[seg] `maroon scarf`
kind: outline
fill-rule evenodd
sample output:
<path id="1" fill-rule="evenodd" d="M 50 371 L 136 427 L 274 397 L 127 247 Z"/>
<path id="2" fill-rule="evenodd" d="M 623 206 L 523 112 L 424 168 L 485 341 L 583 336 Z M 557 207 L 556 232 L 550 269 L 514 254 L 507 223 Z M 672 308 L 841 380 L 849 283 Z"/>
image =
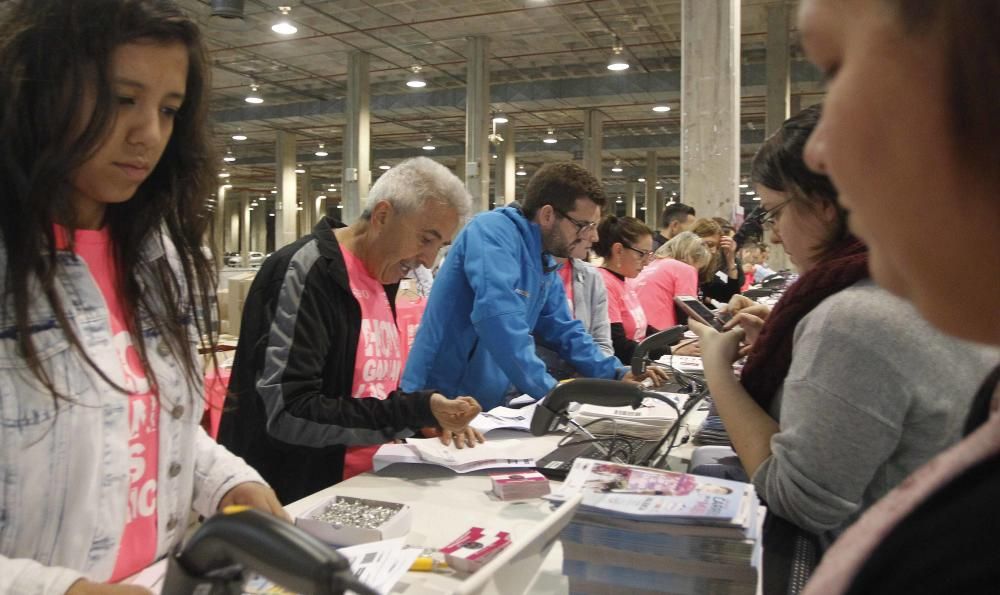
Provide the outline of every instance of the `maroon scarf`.
<path id="1" fill-rule="evenodd" d="M 809 271 L 801 276 L 784 294 L 772 311 L 750 352 L 742 372 L 741 383 L 755 401 L 768 411 L 777 392 L 783 383 L 791 364 L 794 330 L 800 320 L 828 297 L 843 290 L 859 281 L 869 277 L 867 247 L 854 237 L 850 236 L 831 251 Z"/>

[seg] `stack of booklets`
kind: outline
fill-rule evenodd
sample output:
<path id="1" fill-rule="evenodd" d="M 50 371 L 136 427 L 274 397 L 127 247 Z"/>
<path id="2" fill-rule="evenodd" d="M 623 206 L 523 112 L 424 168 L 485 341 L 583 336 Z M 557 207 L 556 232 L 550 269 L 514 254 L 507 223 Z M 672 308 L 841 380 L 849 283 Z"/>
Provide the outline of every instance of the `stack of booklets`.
<path id="1" fill-rule="evenodd" d="M 761 557 L 760 530 L 763 513 L 752 484 L 587 459 L 578 459 L 561 487 L 547 498 L 560 503 L 575 494 L 582 494 L 582 502 L 573 519 L 561 535 L 564 555 L 563 573 L 569 577 L 570 593 L 673 593 L 754 594 L 757 588 Z"/>
<path id="2" fill-rule="evenodd" d="M 639 408 L 633 410 L 630 406 L 613 407 L 585 404 L 570 413 L 570 417 L 579 424 L 586 427 L 594 435 L 623 435 L 648 440 L 658 440 L 665 434 L 678 416 L 676 407 L 682 406 L 687 395 L 678 395 L 664 394 L 664 398 L 670 399 L 675 403 L 674 407 L 655 399 L 647 398 Z"/>

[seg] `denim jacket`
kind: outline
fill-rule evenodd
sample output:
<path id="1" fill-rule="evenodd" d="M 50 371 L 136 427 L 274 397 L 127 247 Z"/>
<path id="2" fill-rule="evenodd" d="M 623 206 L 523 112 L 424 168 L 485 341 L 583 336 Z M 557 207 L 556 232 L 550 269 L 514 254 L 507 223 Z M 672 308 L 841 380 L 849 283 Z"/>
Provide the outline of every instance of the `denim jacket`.
<path id="1" fill-rule="evenodd" d="M 12 299 L 0 308 L 0 593 L 36 594 L 62 593 L 80 577 L 105 582 L 112 574 L 126 520 L 129 488 L 128 417 L 127 397 L 110 386 L 65 339 L 46 300 L 40 297 L 31 303 L 29 314 L 34 343 L 49 377 L 67 399 L 56 402 L 30 371 L 17 346 Z M 205 515 L 213 513 L 226 491 L 245 481 L 264 482 L 255 471 L 208 437 L 199 424 L 203 406 L 203 383 L 193 386 L 146 315 L 141 317 L 142 334 L 150 364 L 157 380 L 160 406 L 157 488 L 157 557 L 162 557 L 183 535 L 191 509 Z M 110 379 L 123 386 L 124 376 L 114 347 L 106 304 L 84 261 L 69 252 L 58 253 L 57 293 L 86 354 Z M 156 237 L 144 247 L 140 283 L 149 295 L 162 295 L 149 271 L 168 265 L 179 275 L 179 263 L 172 245 Z M 197 358 L 197 335 L 191 316 L 180 322 L 187 324 L 191 358 Z M 0 278 L 6 287 L 6 251 L 0 243 Z"/>

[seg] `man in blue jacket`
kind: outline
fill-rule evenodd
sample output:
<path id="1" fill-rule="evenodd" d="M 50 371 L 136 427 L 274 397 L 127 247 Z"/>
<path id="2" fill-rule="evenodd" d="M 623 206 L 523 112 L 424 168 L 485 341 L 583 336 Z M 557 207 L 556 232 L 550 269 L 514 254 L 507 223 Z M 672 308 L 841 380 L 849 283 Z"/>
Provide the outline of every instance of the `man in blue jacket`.
<path id="1" fill-rule="evenodd" d="M 617 358 L 603 354 L 582 325 L 571 316 L 554 257 L 567 258 L 575 247 L 597 241 L 596 227 L 607 198 L 600 184 L 587 170 L 570 162 L 544 165 L 529 182 L 521 208 L 505 207 L 477 215 L 460 233 L 440 269 L 407 362 L 401 385 L 403 391 L 433 389 L 445 395 L 472 395 L 486 410 L 502 404 L 511 387 L 541 399 L 557 384 L 536 354 L 533 334 L 555 349 L 585 377 L 636 380 Z M 653 369 L 653 381 L 663 380 L 663 372 Z"/>

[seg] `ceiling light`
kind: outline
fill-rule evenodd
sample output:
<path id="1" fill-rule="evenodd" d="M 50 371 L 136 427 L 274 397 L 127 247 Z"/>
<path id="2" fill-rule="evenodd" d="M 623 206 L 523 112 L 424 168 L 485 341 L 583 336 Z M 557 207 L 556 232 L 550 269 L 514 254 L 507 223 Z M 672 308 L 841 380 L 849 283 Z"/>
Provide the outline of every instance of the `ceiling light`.
<path id="1" fill-rule="evenodd" d="M 231 150 L 227 150 L 227 154 L 223 157 L 223 161 L 227 162 L 228 163 L 235 162 L 236 160 L 235 156 L 232 154 Z"/>
<path id="2" fill-rule="evenodd" d="M 264 101 L 262 97 L 258 94 L 259 86 L 255 83 L 251 83 L 250 87 L 251 91 L 245 98 L 245 102 L 253 104 L 260 104 Z"/>
<path id="3" fill-rule="evenodd" d="M 335 188 L 329 188 L 328 191 L 332 193 L 333 192 L 337 192 L 337 189 Z"/>
<path id="4" fill-rule="evenodd" d="M 554 144 L 558 142 L 558 139 L 554 135 L 554 129 L 550 128 L 549 127 L 546 137 L 543 138 L 543 142 L 547 144 Z"/>
<path id="5" fill-rule="evenodd" d="M 743 188 L 748 188 L 749 186 L 748 184 L 744 183 L 738 185 L 740 186 L 738 187 Z"/>
<path id="6" fill-rule="evenodd" d="M 661 185 L 657 184 L 655 187 L 656 190 L 660 190 L 664 187 Z"/>
<path id="7" fill-rule="evenodd" d="M 411 72 L 406 81 L 406 86 L 413 88 L 423 88 L 427 84 L 422 75 L 420 74 L 422 69 L 420 65 L 414 65 L 410 67 Z"/>
<path id="8" fill-rule="evenodd" d="M 250 206 L 253 207 L 257 207 L 258 205 L 259 204 L 255 201 L 253 202 L 252 202 Z"/>
<path id="9" fill-rule="evenodd" d="M 304 210 L 302 206 L 298 206 L 297 209 L 297 211 L 301 211 Z"/>
<path id="10" fill-rule="evenodd" d="M 641 183 L 646 181 L 646 179 L 642 177 L 638 178 L 637 177 L 637 182 L 639 182 Z"/>
<path id="11" fill-rule="evenodd" d="M 318 157 L 325 157 L 329 155 L 329 153 L 325 150 L 324 145 L 324 143 L 319 143 L 318 149 L 317 150 L 314 154 Z"/>
<path id="12" fill-rule="evenodd" d="M 756 201 L 760 201 L 761 199 L 761 197 L 759 196 L 755 196 L 751 198 L 753 199 L 751 200 Z"/>
<path id="13" fill-rule="evenodd" d="M 383 164 L 378 166 L 379 169 L 385 171 L 390 169 L 392 167 L 391 166 L 387 164 Z"/>
<path id="14" fill-rule="evenodd" d="M 499 111 L 494 114 L 492 118 L 492 122 L 498 124 L 503 124 L 508 122 L 509 120 L 503 111 Z"/>
<path id="15" fill-rule="evenodd" d="M 290 6 L 279 6 L 278 9 L 282 16 L 276 24 L 272 25 L 271 29 L 274 32 L 283 35 L 291 35 L 297 32 L 297 28 L 288 20 L 288 15 L 290 11 Z"/>
<path id="16" fill-rule="evenodd" d="M 665 105 L 657 105 L 652 108 L 652 111 L 659 113 L 669 112 L 671 109 L 669 106 Z"/>
<path id="17" fill-rule="evenodd" d="M 223 188 L 228 190 L 229 189 L 233 188 L 232 184 L 228 184 L 228 183 L 222 186 Z"/>
<path id="18" fill-rule="evenodd" d="M 343 207 L 343 205 L 342 204 L 338 204 L 337 207 L 338 209 L 342 209 Z"/>
<path id="19" fill-rule="evenodd" d="M 271 217 L 275 217 L 275 213 L 269 213 L 270 218 Z"/>
<path id="20" fill-rule="evenodd" d="M 624 201 L 620 198 L 619 197 L 616 201 L 617 204 L 622 204 L 623 202 Z"/>
<path id="21" fill-rule="evenodd" d="M 620 160 L 616 160 L 614 165 L 611 169 L 612 172 L 618 173 L 623 171 L 623 169 L 620 164 Z"/>
<path id="22" fill-rule="evenodd" d="M 527 175 L 523 164 L 520 164 L 516 173 L 517 176 L 525 176 Z"/>
<path id="23" fill-rule="evenodd" d="M 498 157 L 498 155 L 496 154 L 492 154 L 492 158 L 494 159 L 497 159 Z"/>
<path id="24" fill-rule="evenodd" d="M 279 192 L 276 190 L 270 190 L 271 194 L 276 194 Z"/>
<path id="25" fill-rule="evenodd" d="M 757 193 L 756 192 L 751 190 L 746 192 L 745 191 L 745 195 L 749 196 L 753 196 Z"/>
<path id="26" fill-rule="evenodd" d="M 432 140 L 430 136 L 428 136 L 425 145 L 422 146 L 422 149 L 426 151 L 432 151 L 436 149 L 436 147 L 432 144 Z"/>
<path id="27" fill-rule="evenodd" d="M 645 211 L 646 209 L 646 207 L 645 206 L 641 206 L 640 209 L 641 211 Z"/>
<path id="28" fill-rule="evenodd" d="M 231 136 L 232 139 L 236 141 L 243 141 L 247 140 L 247 136 L 245 135 L 241 132 L 238 133 Z"/>
<path id="29" fill-rule="evenodd" d="M 303 167 L 301 163 L 298 163 L 294 171 L 297 174 L 302 174 L 306 171 Z"/>
<path id="30" fill-rule="evenodd" d="M 222 170 L 218 175 L 219 178 L 228 178 L 230 177 L 230 173 L 228 171 Z"/>
<path id="31" fill-rule="evenodd" d="M 607 70 L 618 71 L 622 71 L 628 69 L 629 65 L 622 54 L 624 49 L 620 39 L 614 35 L 613 54 L 607 66 Z"/>

